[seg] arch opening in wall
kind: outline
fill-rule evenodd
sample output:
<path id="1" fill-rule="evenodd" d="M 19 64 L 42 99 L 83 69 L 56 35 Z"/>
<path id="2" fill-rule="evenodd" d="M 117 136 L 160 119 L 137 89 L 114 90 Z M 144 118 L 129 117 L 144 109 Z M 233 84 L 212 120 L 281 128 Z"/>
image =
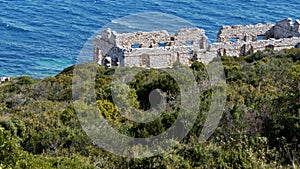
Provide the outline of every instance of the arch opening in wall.
<path id="1" fill-rule="evenodd" d="M 270 44 L 266 46 L 265 45 L 265 50 L 274 50 L 275 46 L 271 44 Z"/>
<path id="2" fill-rule="evenodd" d="M 120 62 L 119 58 L 115 58 L 111 60 L 113 61 L 112 62 L 111 65 L 114 66 L 120 66 Z"/>
<path id="3" fill-rule="evenodd" d="M 159 44 L 158 42 L 158 47 L 165 47 L 166 45 L 166 43 L 164 42 L 160 42 Z"/>
<path id="4" fill-rule="evenodd" d="M 185 46 L 192 46 L 193 45 L 193 41 L 185 41 Z"/>
<path id="5" fill-rule="evenodd" d="M 216 52 L 218 52 L 218 56 L 222 56 L 226 55 L 226 49 L 225 48 L 221 48 Z"/>
<path id="6" fill-rule="evenodd" d="M 249 55 L 254 53 L 254 49 L 252 45 L 250 44 L 245 44 L 241 47 L 240 52 L 240 56 L 244 56 Z"/>
<path id="7" fill-rule="evenodd" d="M 141 48 L 142 45 L 138 43 L 134 43 L 136 44 L 132 44 L 131 47 L 132 48 Z"/>
<path id="8" fill-rule="evenodd" d="M 235 37 L 231 37 L 233 38 L 230 38 L 230 42 L 234 42 L 233 43 L 237 42 L 239 38 Z"/>
<path id="9" fill-rule="evenodd" d="M 172 43 L 171 42 L 167 42 L 166 41 L 165 46 L 172 46 Z"/>
<path id="10" fill-rule="evenodd" d="M 264 35 L 257 35 L 257 41 L 265 40 L 264 39 Z"/>
<path id="11" fill-rule="evenodd" d="M 104 66 L 109 67 L 113 66 L 111 64 L 111 57 L 107 55 L 106 55 L 103 61 Z"/>
<path id="12" fill-rule="evenodd" d="M 198 54 L 196 53 L 194 53 L 191 59 L 192 62 L 195 62 L 199 61 Z"/>

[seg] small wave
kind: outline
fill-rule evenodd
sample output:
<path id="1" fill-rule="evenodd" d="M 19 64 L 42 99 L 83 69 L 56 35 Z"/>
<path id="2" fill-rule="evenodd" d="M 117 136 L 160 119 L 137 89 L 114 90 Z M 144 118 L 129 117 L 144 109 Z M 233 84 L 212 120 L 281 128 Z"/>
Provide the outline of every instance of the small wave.
<path id="1" fill-rule="evenodd" d="M 138 27 L 137 27 L 132 24 L 125 22 L 117 20 L 113 20 L 112 22 L 105 26 L 103 27 L 106 28 L 110 28 L 115 31 L 119 33 L 123 33 L 134 32 L 138 30 L 140 28 Z"/>
<path id="2" fill-rule="evenodd" d="M 21 32 L 30 32 L 30 30 L 24 28 L 11 25 L 7 25 L 7 28 L 11 30 L 15 30 Z"/>
<path id="3" fill-rule="evenodd" d="M 129 27 L 128 28 L 136 29 L 137 27 L 134 26 L 134 25 L 127 22 L 125 22 L 118 20 L 113 20 L 112 23 L 117 25 Z"/>
<path id="4" fill-rule="evenodd" d="M 27 28 L 24 27 L 26 26 L 21 26 L 21 24 L 16 23 L 12 23 L 11 21 L 11 23 L 2 19 L 1 18 L 0 23 L 1 27 L 3 27 L 7 29 L 12 31 L 23 32 L 30 32 L 32 31 Z"/>

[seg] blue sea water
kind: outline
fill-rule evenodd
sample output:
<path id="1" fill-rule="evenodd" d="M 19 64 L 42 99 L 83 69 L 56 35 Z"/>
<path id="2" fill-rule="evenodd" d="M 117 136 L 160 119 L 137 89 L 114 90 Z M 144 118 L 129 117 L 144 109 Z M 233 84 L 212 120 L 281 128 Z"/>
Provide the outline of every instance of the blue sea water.
<path id="1" fill-rule="evenodd" d="M 183 0 L 135 0 L 119 1 L 101 0 L 87 1 L 79 0 L 75 1 L 63 0 L 54 0 L 50 1 L 36 0 L 0 0 L 0 76 L 10 76 L 14 77 L 24 75 L 29 75 L 38 78 L 55 75 L 67 67 L 78 61 L 78 56 L 86 42 L 102 27 L 110 23 L 118 24 L 121 27 L 131 28 L 134 23 L 128 22 L 116 22 L 120 18 L 133 14 L 147 12 L 158 12 L 176 16 L 191 23 L 200 28 L 204 29 L 211 42 L 215 41 L 219 28 L 224 25 L 267 23 L 272 23 L 288 17 L 295 19 L 300 19 L 300 0 L 290 0 L 286 1 L 278 0 L 209 0 L 197 0 L 193 1 Z M 136 19 L 135 22 L 146 22 L 152 17 Z M 155 27 L 159 28 L 164 22 L 158 22 Z M 178 22 L 174 28 L 180 27 L 182 23 Z M 86 61 L 91 61 L 92 57 L 86 57 Z"/>

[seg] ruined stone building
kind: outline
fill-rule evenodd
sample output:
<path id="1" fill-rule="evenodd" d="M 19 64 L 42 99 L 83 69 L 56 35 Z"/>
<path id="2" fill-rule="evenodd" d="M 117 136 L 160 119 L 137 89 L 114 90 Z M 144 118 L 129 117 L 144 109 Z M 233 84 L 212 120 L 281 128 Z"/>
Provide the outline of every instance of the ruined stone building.
<path id="1" fill-rule="evenodd" d="M 246 25 L 224 26 L 219 30 L 218 37 L 218 42 L 209 45 L 208 40 L 204 30 L 198 28 L 182 29 L 174 34 L 170 34 L 166 31 L 141 32 L 120 34 L 108 28 L 102 31 L 101 34 L 96 36 L 94 40 L 94 61 L 106 66 L 134 66 L 141 67 L 162 68 L 171 67 L 176 62 L 180 62 L 186 66 L 196 61 L 200 61 L 206 63 L 210 62 L 214 57 L 223 55 L 234 56 L 244 56 L 260 50 L 270 49 L 275 50 L 280 50 L 286 48 L 300 47 L 300 21 L 293 22 L 292 19 L 288 18 L 274 24 L 268 24 Z"/>
<path id="2" fill-rule="evenodd" d="M 0 77 L 0 84 L 8 81 L 11 81 L 11 77 Z"/>

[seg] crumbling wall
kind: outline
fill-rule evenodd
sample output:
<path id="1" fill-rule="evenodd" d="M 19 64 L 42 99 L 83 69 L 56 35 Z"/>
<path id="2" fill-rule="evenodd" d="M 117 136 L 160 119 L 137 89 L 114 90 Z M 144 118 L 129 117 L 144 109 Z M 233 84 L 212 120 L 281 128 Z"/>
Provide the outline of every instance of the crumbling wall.
<path id="1" fill-rule="evenodd" d="M 150 67 L 154 68 L 169 67 L 169 59 L 170 61 L 171 52 L 166 51 L 162 48 L 155 49 L 147 48 L 141 48 L 137 49 L 134 49 L 130 52 L 125 53 L 125 66 L 134 67 L 134 66 L 141 67 Z"/>
<path id="2" fill-rule="evenodd" d="M 117 33 L 109 28 L 104 30 L 103 30 L 100 35 L 97 35 L 94 40 L 94 61 L 99 63 L 101 64 L 103 59 L 108 52 L 114 47 L 116 47 L 116 45 Z"/>
<path id="3" fill-rule="evenodd" d="M 182 29 L 178 31 L 175 35 L 175 46 L 185 46 L 189 45 L 202 49 L 207 49 L 208 45 L 208 39 L 206 35 L 205 36 L 205 31 L 202 29 L 194 28 L 190 28 L 192 29 Z M 187 44 L 188 41 L 191 44 Z"/>
<path id="4" fill-rule="evenodd" d="M 265 35 L 266 32 L 271 29 L 273 25 L 271 24 L 257 24 L 255 25 L 248 25 L 244 26 L 240 25 L 230 26 L 224 26 L 219 30 L 218 37 L 218 42 L 230 42 L 232 38 L 236 38 L 237 41 L 244 41 L 248 42 L 252 41 L 256 41 L 258 40 L 258 36 L 262 36 Z"/>
<path id="5" fill-rule="evenodd" d="M 189 45 L 198 47 L 207 48 L 208 44 L 208 39 L 205 35 L 205 31 L 201 29 L 197 28 L 192 28 L 190 29 L 183 29 L 179 30 L 176 34 L 171 34 L 171 35 L 166 31 L 141 32 L 119 34 L 117 37 L 117 46 L 121 47 L 125 49 L 130 50 L 134 44 L 138 44 L 141 45 L 137 48 L 156 48 L 160 46 L 160 44 L 163 44 L 163 46 L 180 46 Z M 188 45 L 187 42 L 191 42 Z"/>
<path id="6" fill-rule="evenodd" d="M 114 66 L 124 66 L 124 52 L 125 50 L 118 47 L 112 47 L 105 55 L 106 59 L 108 56 L 110 59 L 111 65 Z M 102 59 L 101 61 L 103 62 L 104 60 Z"/>
<path id="7" fill-rule="evenodd" d="M 142 48 L 134 49 L 133 48 L 131 52 L 125 52 L 124 61 L 124 65 L 130 67 L 135 66 L 142 67 L 161 68 L 170 67 L 177 61 L 181 62 L 183 64 L 188 65 L 191 59 L 197 50 L 196 51 L 193 47 L 181 46 L 177 46 L 179 47 L 175 47 L 155 48 L 157 49 L 149 48 Z"/>
<path id="8" fill-rule="evenodd" d="M 209 49 L 210 52 L 214 52 L 218 55 L 238 56 L 244 56 L 258 51 L 259 50 L 264 50 L 268 48 L 270 48 L 274 50 L 278 50 L 285 49 L 294 48 L 300 41 L 300 37 L 295 37 L 291 38 L 286 38 L 276 39 L 272 38 L 267 40 L 263 40 L 250 42 L 238 42 L 234 43 L 230 42 L 222 43 L 212 43 Z"/>
<path id="9" fill-rule="evenodd" d="M 300 22 L 298 19 L 294 24 L 290 18 L 277 22 L 274 26 L 271 24 L 261 24 L 241 26 L 242 25 L 228 26 L 223 26 L 220 30 L 218 36 L 218 42 L 208 45 L 208 39 L 205 35 L 204 30 L 196 28 L 186 29 L 180 29 L 177 33 L 169 35 L 167 31 L 142 32 L 119 34 L 109 29 L 104 30 L 100 35 L 96 36 L 94 43 L 94 60 L 100 64 L 110 66 L 135 66 L 140 67 L 163 68 L 170 67 L 177 61 L 185 65 L 191 64 L 191 62 L 200 61 L 204 63 L 208 63 L 216 57 L 225 55 L 230 56 L 243 56 L 251 54 L 259 50 L 271 49 L 276 50 L 286 49 L 287 48 L 300 47 Z M 231 42 L 231 38 L 237 38 L 237 42 Z M 258 40 L 258 36 L 263 36 L 263 40 Z"/>
<path id="10" fill-rule="evenodd" d="M 136 44 L 140 44 L 141 46 L 138 48 L 154 48 L 158 47 L 158 44 L 167 42 L 171 40 L 168 32 L 166 31 L 154 31 L 152 32 L 143 32 L 129 33 L 119 34 L 118 37 L 117 42 L 117 46 L 119 46 L 123 48 L 128 50 L 132 48 L 132 45 Z"/>
<path id="11" fill-rule="evenodd" d="M 202 49 L 207 49 L 208 45 L 208 39 L 205 35 L 204 30 L 197 28 L 193 28 L 191 29 L 181 29 L 175 34 L 170 35 L 167 31 L 140 32 L 119 34 L 109 29 L 104 30 L 100 35 L 96 36 L 94 43 L 94 60 L 100 64 L 104 65 L 113 66 L 117 65 L 124 66 L 129 66 L 152 67 L 158 68 L 165 67 L 170 67 L 174 62 L 178 61 L 184 64 L 189 64 L 190 59 L 195 55 L 197 50 Z M 115 64 L 117 60 L 120 64 Z"/>

